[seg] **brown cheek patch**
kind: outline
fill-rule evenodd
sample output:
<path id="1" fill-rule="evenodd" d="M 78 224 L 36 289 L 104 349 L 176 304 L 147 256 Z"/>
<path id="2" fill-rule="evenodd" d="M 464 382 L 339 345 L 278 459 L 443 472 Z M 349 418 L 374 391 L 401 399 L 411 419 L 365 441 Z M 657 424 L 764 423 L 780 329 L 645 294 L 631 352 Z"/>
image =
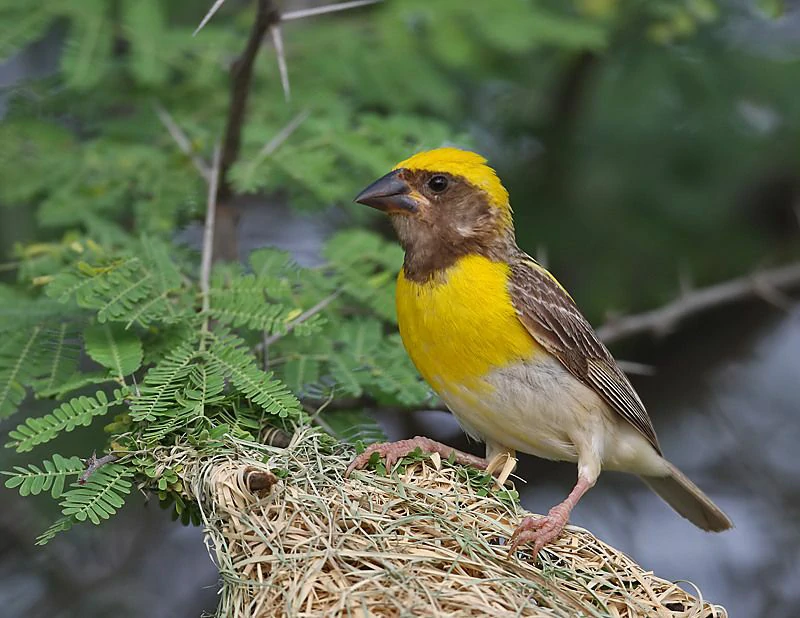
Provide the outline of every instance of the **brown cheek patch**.
<path id="1" fill-rule="evenodd" d="M 463 179 L 447 175 L 450 181 L 448 190 L 439 195 L 433 193 L 424 186 L 431 174 L 427 172 L 407 172 L 403 177 L 417 191 L 424 195 L 431 203 L 417 216 L 408 217 L 409 221 L 397 222 L 395 226 L 406 251 L 404 269 L 406 277 L 417 282 L 428 280 L 438 272 L 450 267 L 461 257 L 468 255 L 483 255 L 495 260 L 505 259 L 514 245 L 513 230 L 501 225 L 500 213 L 490 206 L 486 194 L 469 184 Z"/>

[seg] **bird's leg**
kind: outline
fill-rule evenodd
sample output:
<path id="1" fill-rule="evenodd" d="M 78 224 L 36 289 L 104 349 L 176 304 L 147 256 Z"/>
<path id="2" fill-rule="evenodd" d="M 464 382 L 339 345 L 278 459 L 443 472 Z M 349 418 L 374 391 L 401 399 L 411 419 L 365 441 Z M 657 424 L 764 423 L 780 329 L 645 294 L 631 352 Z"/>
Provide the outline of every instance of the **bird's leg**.
<path id="1" fill-rule="evenodd" d="M 511 546 L 510 550 L 512 554 L 516 551 L 521 544 L 532 543 L 533 547 L 532 553 L 535 558 L 543 547 L 558 538 L 569 519 L 572 510 L 584 494 L 594 485 L 595 481 L 586 475 L 580 474 L 576 485 L 565 500 L 551 509 L 546 517 L 525 517 L 511 537 Z"/>
<path id="2" fill-rule="evenodd" d="M 353 470 L 362 469 L 367 465 L 373 453 L 377 452 L 384 458 L 387 470 L 391 470 L 395 463 L 400 459 L 412 453 L 418 448 L 424 453 L 430 454 L 437 453 L 446 459 L 453 456 L 456 463 L 463 465 L 469 465 L 482 470 L 486 468 L 488 464 L 487 460 L 464 452 L 422 436 L 418 436 L 412 439 L 370 445 L 366 450 L 355 458 L 348 467 L 345 473 L 345 477 L 349 476 Z"/>

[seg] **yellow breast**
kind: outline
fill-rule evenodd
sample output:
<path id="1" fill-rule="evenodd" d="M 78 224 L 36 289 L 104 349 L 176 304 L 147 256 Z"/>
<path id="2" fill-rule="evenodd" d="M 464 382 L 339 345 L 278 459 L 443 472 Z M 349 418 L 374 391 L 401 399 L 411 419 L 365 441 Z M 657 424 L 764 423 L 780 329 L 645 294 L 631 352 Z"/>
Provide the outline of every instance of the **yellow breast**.
<path id="1" fill-rule="evenodd" d="M 509 266 L 479 256 L 466 256 L 433 280 L 421 284 L 406 279 L 401 271 L 398 277 L 396 298 L 399 329 L 405 346 L 412 360 L 424 378 L 438 393 L 464 387 L 472 391 L 479 391 L 486 387 L 481 378 L 492 370 L 516 361 L 528 359 L 542 351 L 517 318 L 508 289 Z"/>

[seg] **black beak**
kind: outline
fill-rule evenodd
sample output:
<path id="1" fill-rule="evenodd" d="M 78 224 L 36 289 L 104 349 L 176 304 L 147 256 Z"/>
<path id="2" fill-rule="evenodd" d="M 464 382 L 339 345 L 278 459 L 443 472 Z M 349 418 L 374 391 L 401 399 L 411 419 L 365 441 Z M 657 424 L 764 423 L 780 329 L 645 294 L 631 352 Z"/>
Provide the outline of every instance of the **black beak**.
<path id="1" fill-rule="evenodd" d="M 369 206 L 385 212 L 415 212 L 417 208 L 417 203 L 411 195 L 411 187 L 399 176 L 403 170 L 394 170 L 376 181 L 367 187 L 355 198 L 355 202 Z"/>

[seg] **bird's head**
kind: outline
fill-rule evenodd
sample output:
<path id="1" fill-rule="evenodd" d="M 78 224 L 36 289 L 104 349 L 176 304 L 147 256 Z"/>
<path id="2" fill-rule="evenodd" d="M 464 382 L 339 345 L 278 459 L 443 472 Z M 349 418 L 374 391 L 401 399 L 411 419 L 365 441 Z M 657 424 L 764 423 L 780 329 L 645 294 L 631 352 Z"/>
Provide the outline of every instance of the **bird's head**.
<path id="1" fill-rule="evenodd" d="M 482 156 L 472 152 L 451 148 L 442 148 L 416 154 L 400 163 L 389 173 L 368 186 L 354 200 L 387 213 L 406 252 L 405 273 L 419 279 L 429 278 L 434 272 L 448 267 L 461 256 L 478 253 L 501 259 L 514 242 L 512 213 L 507 192 L 494 171 Z"/>

